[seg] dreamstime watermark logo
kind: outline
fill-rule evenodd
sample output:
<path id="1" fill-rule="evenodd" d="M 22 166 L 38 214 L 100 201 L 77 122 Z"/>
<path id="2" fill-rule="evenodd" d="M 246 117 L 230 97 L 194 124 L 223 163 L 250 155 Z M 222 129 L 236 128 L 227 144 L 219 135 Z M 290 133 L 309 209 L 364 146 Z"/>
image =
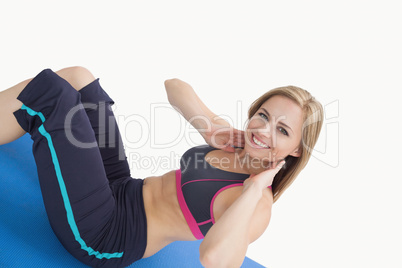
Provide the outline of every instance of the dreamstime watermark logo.
<path id="1" fill-rule="evenodd" d="M 227 126 L 211 122 L 210 118 L 200 115 L 194 116 L 187 120 L 182 116 L 183 112 L 178 107 L 174 107 L 168 103 L 150 103 L 150 118 L 136 113 L 135 114 L 114 116 L 111 107 L 100 101 L 99 105 L 88 103 L 79 104 L 71 109 L 64 120 L 64 125 L 66 136 L 71 144 L 82 149 L 98 147 L 103 148 L 116 148 L 120 160 L 124 160 L 126 156 L 124 148 L 137 149 L 149 144 L 152 149 L 164 149 L 173 147 L 185 140 L 190 147 L 199 145 L 193 135 L 196 133 L 208 138 L 211 144 L 218 148 L 221 136 L 225 134 L 234 137 L 234 129 Z M 319 140 L 314 148 L 309 148 L 304 139 L 303 144 L 311 153 L 314 158 L 332 167 L 337 167 L 339 163 L 339 101 L 336 100 L 324 106 L 325 114 L 322 129 Z M 92 127 L 97 134 L 98 140 L 85 143 L 73 134 L 74 116 L 83 109 L 87 112 L 93 111 L 97 118 L 92 123 L 97 125 Z M 142 156 L 138 153 L 129 152 L 128 159 L 134 169 L 155 169 L 161 167 L 173 167 L 181 157 L 172 153 L 167 157 Z M 243 106 L 241 101 L 237 101 L 235 119 L 227 115 L 219 115 L 219 119 L 223 119 L 236 129 L 242 130 L 250 124 L 251 120 L 246 119 L 247 123 L 243 125 Z M 136 135 L 140 137 L 135 141 L 131 141 L 128 129 L 132 124 L 136 125 Z M 314 122 L 316 117 L 313 113 L 303 124 L 303 129 Z M 158 141 L 158 135 L 166 136 L 167 133 L 175 133 L 170 139 L 164 142 Z M 178 124 L 171 125 L 167 116 L 173 116 L 177 115 Z M 276 146 L 276 131 L 270 131 L 273 137 L 271 146 Z M 285 117 L 278 117 L 275 121 L 285 120 Z M 159 125 L 164 125 L 161 131 L 157 131 Z M 120 138 L 124 138 L 123 142 L 118 142 Z M 261 133 L 268 130 L 262 128 Z M 120 129 L 121 137 L 117 136 Z M 162 117 L 164 121 L 157 120 Z M 245 142 L 249 142 L 246 138 Z"/>

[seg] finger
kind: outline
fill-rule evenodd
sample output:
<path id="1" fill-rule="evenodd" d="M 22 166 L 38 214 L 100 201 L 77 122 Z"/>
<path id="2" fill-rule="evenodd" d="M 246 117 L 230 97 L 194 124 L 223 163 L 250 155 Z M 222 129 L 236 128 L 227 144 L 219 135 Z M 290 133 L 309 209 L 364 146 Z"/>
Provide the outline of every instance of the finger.
<path id="1" fill-rule="evenodd" d="M 229 145 L 222 148 L 222 150 L 229 152 L 233 152 L 231 153 L 235 152 L 235 150 L 232 146 Z"/>
<path id="2" fill-rule="evenodd" d="M 245 136 L 242 134 L 236 134 L 235 136 L 234 134 L 234 139 L 237 140 L 241 141 L 239 140 L 245 140 Z"/>
<path id="3" fill-rule="evenodd" d="M 245 141 L 244 137 L 239 137 L 238 135 L 234 135 L 234 137 L 231 137 L 228 142 L 230 145 L 238 147 L 244 147 Z"/>
<path id="4" fill-rule="evenodd" d="M 285 160 L 282 160 L 275 168 L 278 170 L 280 170 L 285 164 L 286 163 Z"/>
<path id="5" fill-rule="evenodd" d="M 245 135 L 243 131 L 239 132 L 234 135 L 237 140 L 244 140 L 245 139 Z"/>
<path id="6" fill-rule="evenodd" d="M 240 141 L 236 141 L 232 144 L 235 146 L 239 147 L 243 147 L 244 143 L 245 142 Z"/>
<path id="7" fill-rule="evenodd" d="M 230 148 L 229 150 L 232 152 L 231 148 L 232 149 L 233 149 L 234 152 L 234 148 L 232 147 L 236 146 L 236 142 L 231 139 L 229 139 L 225 144 L 226 147 Z"/>
<path id="8" fill-rule="evenodd" d="M 279 162 L 273 162 L 269 163 L 272 165 L 265 171 L 273 170 L 277 170 L 278 171 L 282 168 L 285 163 L 285 160 L 282 160 L 282 161 L 278 163 Z"/>
<path id="9" fill-rule="evenodd" d="M 234 145 L 238 146 L 243 147 L 245 143 L 245 139 L 244 136 L 240 137 L 239 138 L 236 134 L 234 141 Z"/>

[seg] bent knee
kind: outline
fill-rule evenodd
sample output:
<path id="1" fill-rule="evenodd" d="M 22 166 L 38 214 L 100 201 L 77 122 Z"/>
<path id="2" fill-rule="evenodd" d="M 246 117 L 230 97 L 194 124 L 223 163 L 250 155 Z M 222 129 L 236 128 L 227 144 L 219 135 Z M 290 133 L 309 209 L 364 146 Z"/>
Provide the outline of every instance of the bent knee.
<path id="1" fill-rule="evenodd" d="M 96 79 L 92 73 L 86 68 L 81 66 L 71 66 L 73 67 L 68 67 L 60 70 L 56 72 L 57 74 L 66 80 L 78 91 Z"/>

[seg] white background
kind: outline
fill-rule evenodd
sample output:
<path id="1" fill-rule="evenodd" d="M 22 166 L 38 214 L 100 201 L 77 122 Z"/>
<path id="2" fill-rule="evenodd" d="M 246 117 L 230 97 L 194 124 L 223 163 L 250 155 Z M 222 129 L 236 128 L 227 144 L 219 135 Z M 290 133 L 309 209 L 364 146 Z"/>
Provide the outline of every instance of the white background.
<path id="1" fill-rule="evenodd" d="M 203 143 L 202 139 L 193 133 L 191 144 L 180 133 L 184 126 L 177 113 L 168 108 L 152 109 L 152 104 L 167 105 L 167 100 L 163 83 L 165 79 L 176 77 L 188 82 L 211 110 L 218 114 L 229 116 L 235 126 L 241 128 L 245 121 L 247 110 L 252 101 L 271 88 L 292 84 L 307 89 L 326 107 L 327 118 L 314 156 L 298 178 L 274 206 L 271 222 L 263 236 L 248 248 L 247 256 L 267 267 L 402 267 L 401 194 L 402 187 L 400 171 L 401 132 L 401 31 L 402 19 L 398 1 L 98 1 L 1 1 L 0 9 L 0 90 L 6 89 L 46 68 L 54 70 L 70 66 L 84 66 L 100 79 L 101 84 L 115 101 L 114 110 L 126 144 L 126 154 L 138 153 L 144 159 L 166 159 L 173 155 L 179 156 L 191 146 Z M 166 167 L 146 166 L 146 162 L 132 169 L 132 176 L 141 178 L 158 175 L 179 167 L 178 159 Z M 142 133 L 136 115 L 141 115 L 150 125 Z M 151 144 L 151 132 L 156 144 L 166 144 L 161 148 Z M 145 144 L 134 149 L 137 140 Z M 156 114 L 151 125 L 151 111 Z M 130 165 L 136 163 L 129 157 Z"/>

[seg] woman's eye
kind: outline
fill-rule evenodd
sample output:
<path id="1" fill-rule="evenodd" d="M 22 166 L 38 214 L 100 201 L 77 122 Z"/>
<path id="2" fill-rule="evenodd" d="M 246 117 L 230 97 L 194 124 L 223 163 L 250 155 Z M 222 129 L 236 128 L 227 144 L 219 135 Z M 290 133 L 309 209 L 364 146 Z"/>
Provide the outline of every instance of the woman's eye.
<path id="1" fill-rule="evenodd" d="M 288 136 L 288 132 L 283 128 L 280 128 L 281 133 L 282 133 L 287 136 Z"/>
<path id="2" fill-rule="evenodd" d="M 281 133 L 287 136 L 288 136 L 288 132 L 283 128 L 279 128 Z M 263 118 L 268 121 L 268 119 L 267 115 L 266 115 L 263 113 L 259 113 L 259 116 Z"/>
<path id="3" fill-rule="evenodd" d="M 266 120 L 268 120 L 268 118 L 264 113 L 260 113 L 258 114 Z"/>

